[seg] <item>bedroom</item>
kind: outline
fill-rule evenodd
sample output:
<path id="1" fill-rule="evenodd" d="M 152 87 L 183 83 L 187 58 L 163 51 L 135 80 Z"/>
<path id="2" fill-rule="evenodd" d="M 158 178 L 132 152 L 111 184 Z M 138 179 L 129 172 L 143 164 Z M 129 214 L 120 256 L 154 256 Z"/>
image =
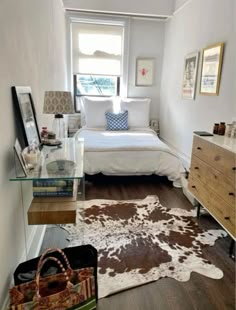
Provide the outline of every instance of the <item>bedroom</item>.
<path id="1" fill-rule="evenodd" d="M 132 19 L 130 27 L 129 58 L 129 77 L 127 81 L 128 97 L 147 97 L 152 99 L 151 108 L 151 117 L 158 118 L 160 127 L 160 137 L 178 153 L 186 165 L 190 164 L 193 131 L 198 130 L 212 131 L 213 124 L 218 121 L 231 122 L 236 115 L 235 94 L 233 86 L 235 73 L 235 1 L 212 1 L 173 1 L 150 1 L 149 9 L 145 2 L 133 6 L 123 1 L 124 9 L 129 15 L 135 7 L 138 13 L 170 16 L 165 22 L 146 19 Z M 0 203 L 1 208 L 0 225 L 1 239 L 0 243 L 1 257 L 0 273 L 2 278 L 0 289 L 1 298 L 0 305 L 4 302 L 8 288 L 12 283 L 11 274 L 20 261 L 25 260 L 25 251 L 31 257 L 36 256 L 40 248 L 43 226 L 30 226 L 26 224 L 26 214 L 33 191 L 23 183 L 24 200 L 22 202 L 20 185 L 9 181 L 9 172 L 14 165 L 12 149 L 16 135 L 16 126 L 10 90 L 11 85 L 31 85 L 40 127 L 51 122 L 53 117 L 42 114 L 44 90 L 61 89 L 69 89 L 70 79 L 67 66 L 67 51 L 65 13 L 60 1 L 10 1 L 0 2 L 0 35 L 1 39 L 0 54 L 1 73 L 0 78 L 1 84 L 0 94 L 2 111 L 0 124 L 1 128 L 0 171 L 1 176 Z M 184 58 L 189 52 L 200 51 L 213 43 L 226 42 L 223 64 L 219 96 L 205 96 L 199 94 L 199 80 L 197 84 L 196 99 L 192 101 L 181 99 L 181 92 Z M 155 84 L 151 87 L 135 87 L 135 61 L 138 56 L 147 57 L 155 57 Z M 225 291 L 234 275 L 228 273 L 223 282 L 212 280 L 201 286 L 201 280 L 196 279 L 195 287 L 185 286 L 190 290 L 199 286 L 200 290 L 195 298 L 203 302 L 197 307 L 203 309 L 208 295 L 203 295 L 204 288 L 207 291 L 217 287 L 212 293 L 223 310 L 227 298 L 222 296 L 221 289 Z M 174 197 L 180 202 L 186 198 L 171 188 L 151 184 L 149 189 L 144 189 L 134 181 L 130 186 L 134 189 L 134 199 L 144 199 L 147 193 L 151 195 L 157 194 L 162 201 L 174 201 Z M 209 248 L 220 263 L 225 259 L 233 272 L 231 261 L 228 261 L 228 242 L 223 242 L 221 246 Z M 125 185 L 119 187 L 114 184 L 110 186 L 118 189 L 114 199 L 119 199 L 119 193 L 124 193 L 123 199 L 132 199 L 127 192 L 125 198 Z M 186 298 L 186 291 L 179 287 L 178 295 L 173 302 Z M 229 307 L 233 308 L 233 286 L 229 290 Z M 155 287 L 144 293 L 154 298 Z M 98 185 L 92 191 L 97 195 L 102 187 Z M 124 302 L 137 297 L 136 295 L 126 296 Z M 72 1 L 68 1 L 68 6 L 73 5 Z M 116 294 L 117 302 L 122 302 Z M 103 190 L 108 194 L 109 188 Z M 114 7 L 119 11 L 120 7 Z"/>

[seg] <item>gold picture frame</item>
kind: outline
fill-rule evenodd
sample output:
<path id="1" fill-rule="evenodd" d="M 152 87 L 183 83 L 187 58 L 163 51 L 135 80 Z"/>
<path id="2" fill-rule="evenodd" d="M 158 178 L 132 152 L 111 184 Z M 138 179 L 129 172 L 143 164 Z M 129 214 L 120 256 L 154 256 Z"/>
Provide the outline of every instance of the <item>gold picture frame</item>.
<path id="1" fill-rule="evenodd" d="M 221 42 L 210 46 L 204 49 L 203 48 L 202 57 L 201 75 L 200 80 L 200 94 L 205 95 L 209 95 L 218 96 L 219 94 L 220 83 L 222 67 L 223 59 L 224 43 Z"/>

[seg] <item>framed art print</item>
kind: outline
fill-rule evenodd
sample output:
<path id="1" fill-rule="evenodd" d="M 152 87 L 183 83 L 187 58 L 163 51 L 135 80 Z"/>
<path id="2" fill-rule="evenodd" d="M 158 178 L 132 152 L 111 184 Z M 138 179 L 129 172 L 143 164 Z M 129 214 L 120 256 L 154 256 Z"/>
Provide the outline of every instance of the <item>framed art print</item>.
<path id="1" fill-rule="evenodd" d="M 219 43 L 208 47 L 203 50 L 202 57 L 202 68 L 201 72 L 200 89 L 200 94 L 211 95 L 217 95 L 219 94 L 219 90 L 221 74 L 223 55 L 224 43 Z"/>
<path id="2" fill-rule="evenodd" d="M 18 118 L 21 126 L 25 144 L 25 146 L 28 146 L 33 144 L 38 147 L 41 143 L 41 139 L 38 127 L 36 116 L 35 108 L 34 106 L 30 87 L 21 87 L 13 86 L 12 89 L 13 101 L 19 116 Z"/>
<path id="3" fill-rule="evenodd" d="M 182 93 L 182 98 L 185 99 L 195 100 L 196 86 L 197 76 L 198 66 L 199 56 L 199 52 L 195 52 L 195 53 L 188 54 L 185 58 L 184 63 L 184 72 L 183 76 Z"/>
<path id="4" fill-rule="evenodd" d="M 16 140 L 13 148 L 15 153 L 15 164 L 16 176 L 19 177 L 25 177 L 27 176 L 27 172 L 26 165 L 24 158 L 22 155 L 22 149 L 18 140 L 17 138 Z M 18 167 L 17 164 L 17 160 L 18 162 Z"/>
<path id="5" fill-rule="evenodd" d="M 138 86 L 151 86 L 153 85 L 154 71 L 154 58 L 137 58 L 136 63 L 136 78 L 135 85 Z"/>

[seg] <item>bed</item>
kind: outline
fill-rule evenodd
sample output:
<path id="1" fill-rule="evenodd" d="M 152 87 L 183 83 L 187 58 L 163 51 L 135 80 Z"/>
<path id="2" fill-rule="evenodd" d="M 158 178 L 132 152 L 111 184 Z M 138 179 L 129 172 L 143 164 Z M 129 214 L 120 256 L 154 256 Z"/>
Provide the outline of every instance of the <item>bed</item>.
<path id="1" fill-rule="evenodd" d="M 127 130 L 106 130 L 104 127 L 104 119 L 101 121 L 103 117 L 104 111 L 101 111 L 101 104 L 98 109 L 93 105 L 92 110 L 96 116 L 92 123 L 89 117 L 84 122 L 84 126 L 77 132 L 75 138 L 84 138 L 84 173 L 91 175 L 101 173 L 105 175 L 148 175 L 155 174 L 161 176 L 166 176 L 169 180 L 173 182 L 173 186 L 178 187 L 182 187 L 181 182 L 181 174 L 185 171 L 176 153 L 157 137 L 156 133 L 149 126 L 149 110 L 147 115 L 147 119 L 144 123 L 136 114 L 133 120 L 130 116 L 130 123 L 132 126 Z M 132 125 L 137 122 L 146 126 L 138 128 Z M 104 110 L 107 110 L 108 107 L 106 103 Z M 91 109 L 89 114 L 91 117 Z M 144 114 L 142 111 L 142 119 Z"/>

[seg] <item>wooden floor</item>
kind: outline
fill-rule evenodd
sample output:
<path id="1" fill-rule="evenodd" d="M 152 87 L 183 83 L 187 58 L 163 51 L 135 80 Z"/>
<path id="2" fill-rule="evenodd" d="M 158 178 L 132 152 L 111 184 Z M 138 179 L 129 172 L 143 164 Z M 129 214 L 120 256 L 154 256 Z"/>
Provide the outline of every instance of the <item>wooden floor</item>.
<path id="1" fill-rule="evenodd" d="M 235 262 L 229 257 L 228 252 L 231 239 L 227 237 L 216 242 L 214 246 L 205 249 L 205 254 L 208 259 L 217 266 L 222 269 L 224 273 L 224 277 L 219 280 L 214 280 L 193 272 L 189 281 L 185 282 L 179 282 L 173 279 L 168 278 L 164 278 L 154 282 L 122 292 L 106 298 L 100 299 L 98 303 L 98 310 L 155 310 L 177 309 L 186 310 L 195 309 L 210 310 L 217 309 L 221 310 L 226 309 L 235 309 Z M 183 194 L 181 189 L 173 188 L 171 183 L 164 178 L 154 177 L 95 177 L 86 182 L 86 199 L 142 199 L 149 195 L 157 195 L 162 205 L 171 208 L 176 208 L 190 209 L 192 206 Z M 63 230 L 57 227 L 47 228 L 41 251 L 50 246 L 66 247 L 68 243 L 66 240 L 67 233 Z M 210 215 L 202 215 L 198 221 L 201 228 L 215 228 L 220 227 Z"/>

